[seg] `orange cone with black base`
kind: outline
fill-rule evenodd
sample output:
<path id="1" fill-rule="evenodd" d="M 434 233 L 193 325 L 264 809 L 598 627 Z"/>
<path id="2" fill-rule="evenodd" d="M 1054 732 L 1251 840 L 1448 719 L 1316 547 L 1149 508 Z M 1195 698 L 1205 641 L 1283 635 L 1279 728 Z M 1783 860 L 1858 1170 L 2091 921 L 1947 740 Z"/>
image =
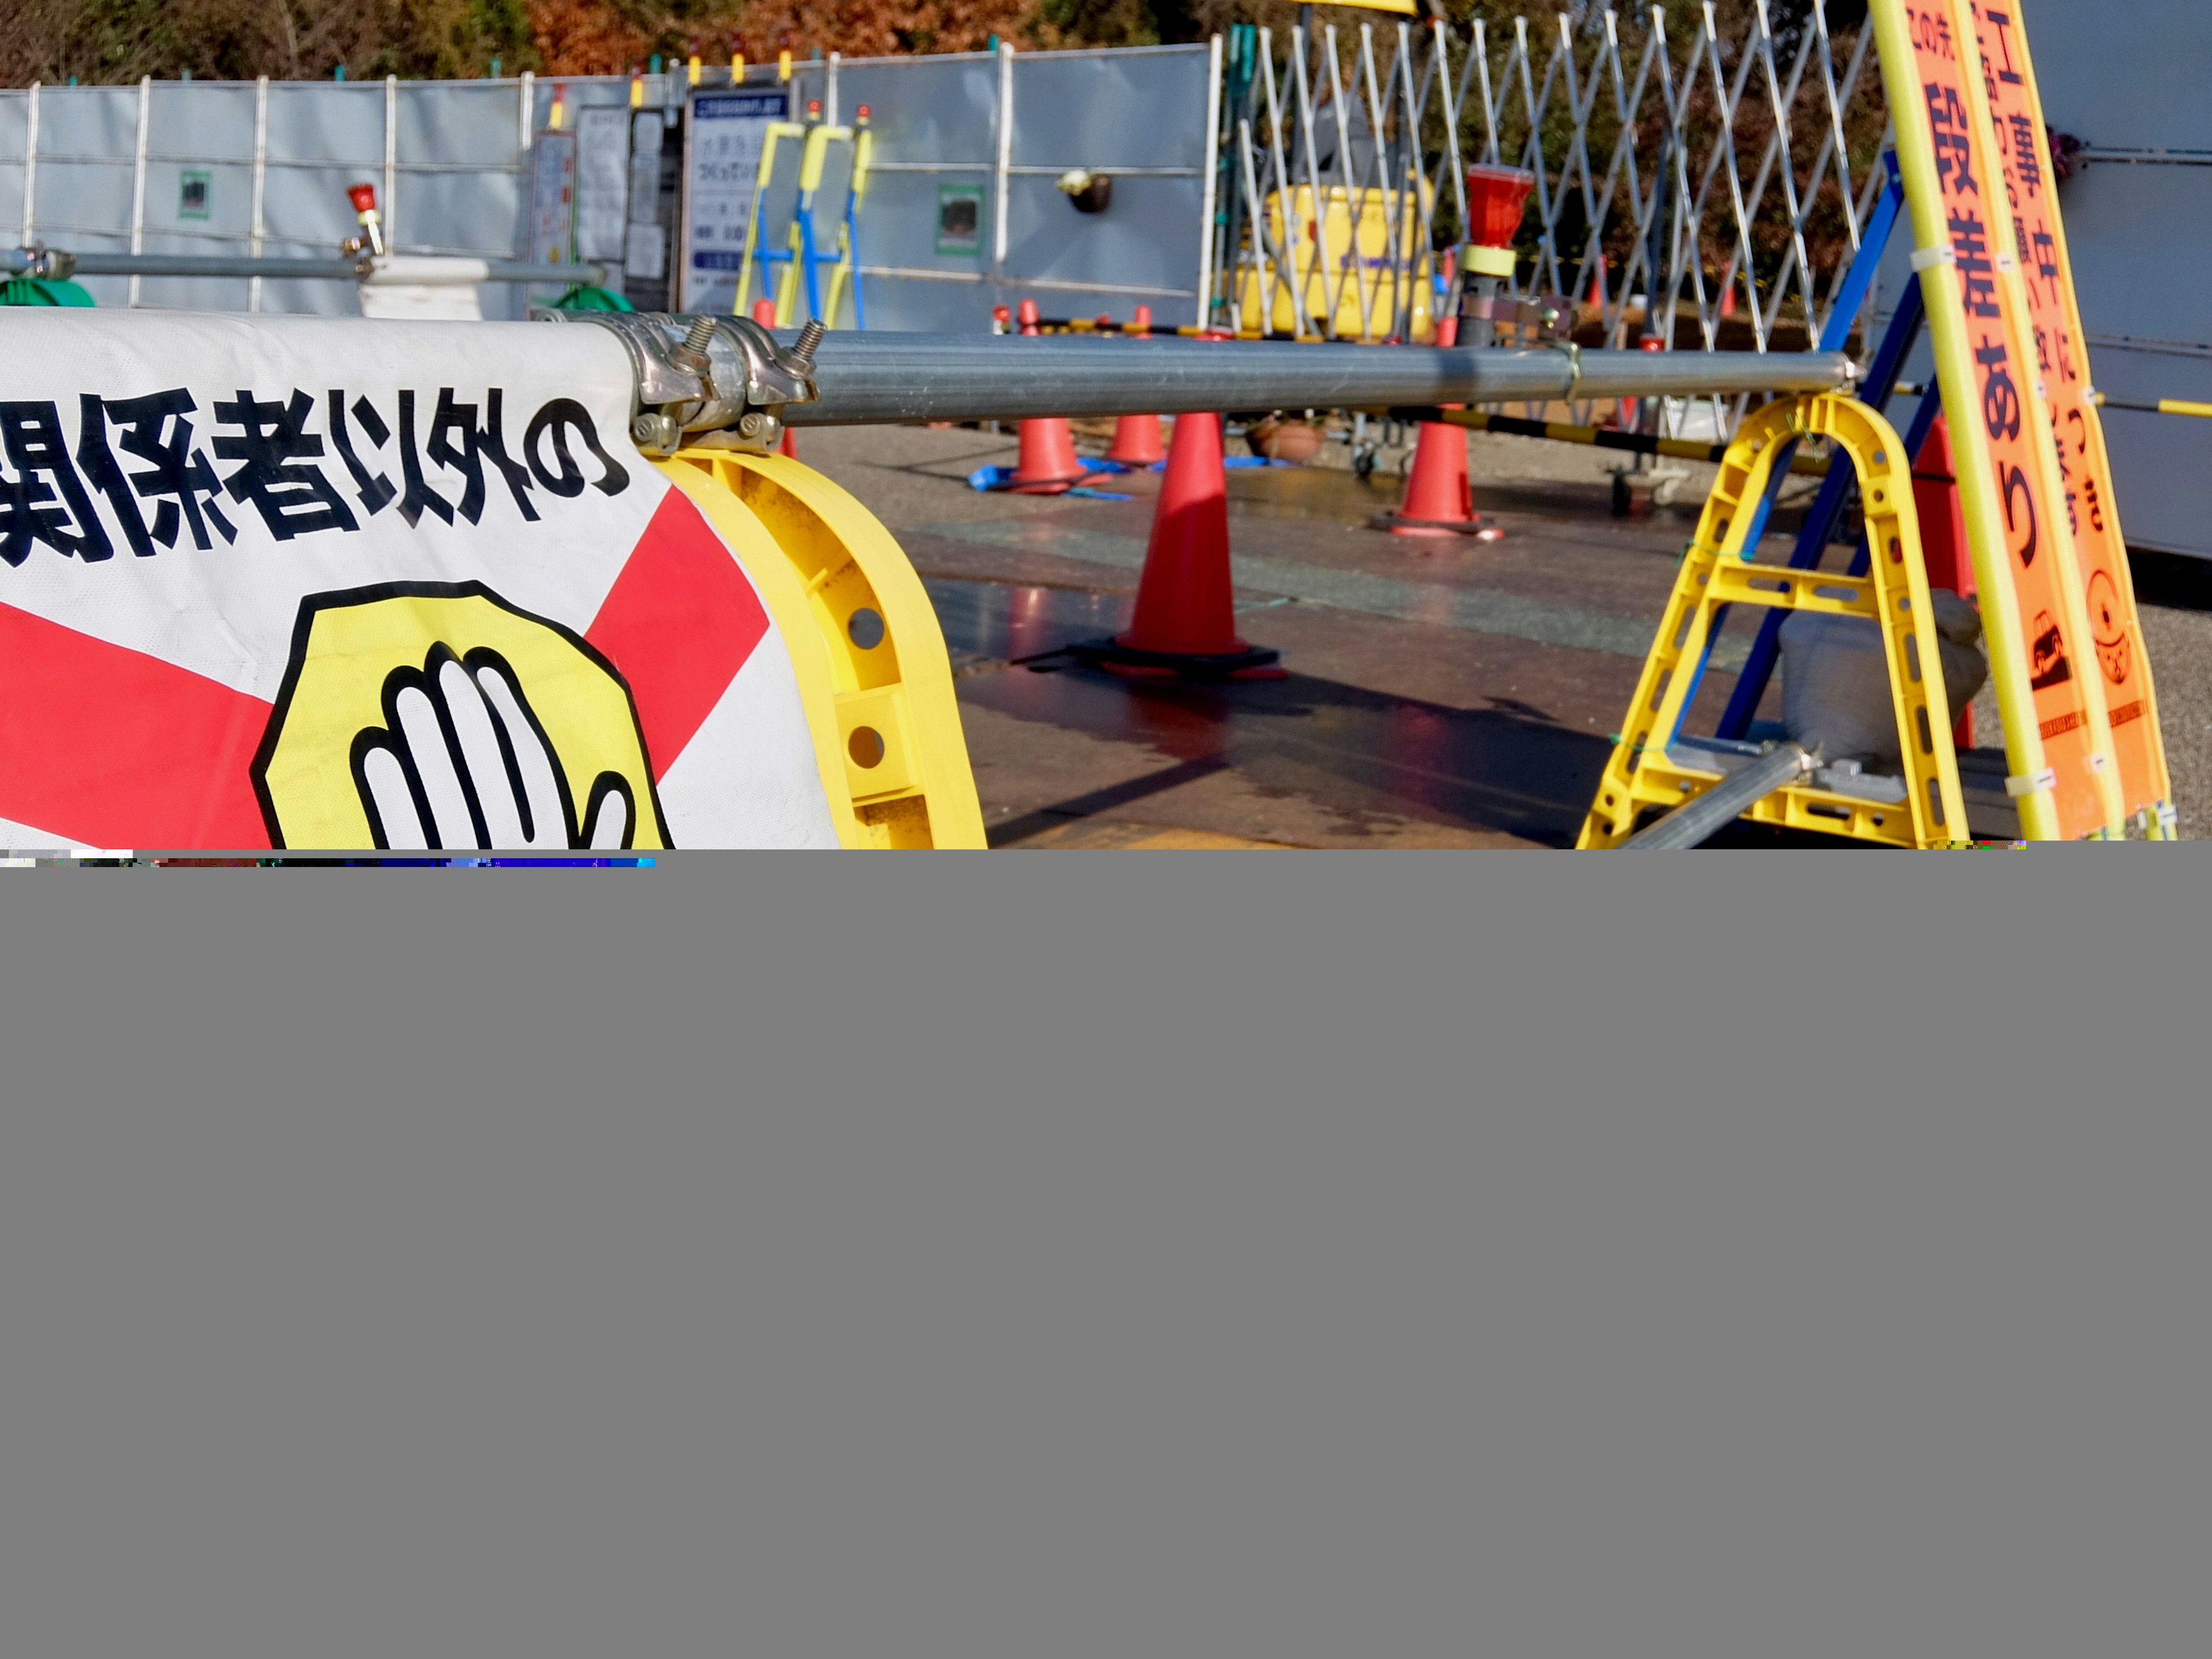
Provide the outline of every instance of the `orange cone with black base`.
<path id="1" fill-rule="evenodd" d="M 752 320 L 764 327 L 773 329 L 776 325 L 776 304 L 771 298 L 763 297 L 755 301 L 752 309 Z M 782 436 L 778 453 L 788 458 L 798 459 L 794 433 L 787 428 Z"/>
<path id="2" fill-rule="evenodd" d="M 1158 415 L 1131 415 L 1120 417 L 1107 459 L 1131 468 L 1148 468 L 1164 459 Z M 1136 306 L 1127 332 L 1133 337 L 1148 337 L 1151 328 L 1151 315 L 1148 306 Z"/>
<path id="3" fill-rule="evenodd" d="M 1374 515 L 1370 526 L 1413 538 L 1493 537 L 1473 510 L 1465 429 L 1442 422 L 1424 422 L 1419 426 L 1414 458 L 1401 507 Z M 1446 317 L 1437 324 L 1436 344 L 1444 348 L 1455 343 L 1457 319 Z"/>
<path id="4" fill-rule="evenodd" d="M 1014 475 L 1004 487 L 1014 494 L 1062 494 L 1089 474 L 1075 453 L 1070 424 L 1064 416 L 1024 419 L 1019 424 L 1019 451 Z M 1018 313 L 1021 335 L 1033 337 L 1041 334 L 1038 307 L 1032 300 L 1021 301 Z"/>
<path id="5" fill-rule="evenodd" d="M 1221 419 L 1215 414 L 1185 414 L 1176 418 L 1131 624 L 1115 638 L 1073 647 L 1080 659 L 1125 676 L 1210 679 L 1284 678 L 1276 651 L 1249 647 L 1236 633 L 1232 603 Z"/>

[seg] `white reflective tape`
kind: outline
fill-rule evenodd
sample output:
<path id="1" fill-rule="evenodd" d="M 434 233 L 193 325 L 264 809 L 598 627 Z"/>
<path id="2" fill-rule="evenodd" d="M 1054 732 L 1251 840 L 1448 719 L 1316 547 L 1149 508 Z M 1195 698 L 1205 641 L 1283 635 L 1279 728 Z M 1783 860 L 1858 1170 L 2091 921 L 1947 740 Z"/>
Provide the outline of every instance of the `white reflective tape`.
<path id="1" fill-rule="evenodd" d="M 2008 796 L 2018 798 L 2034 793 L 2055 788 L 2057 779 L 2055 769 L 2048 767 L 2032 775 L 2009 775 L 2005 781 L 2005 788 Z"/>
<path id="2" fill-rule="evenodd" d="M 366 285 L 472 286 L 489 280 L 489 262 L 481 258 L 430 256 L 385 255 L 373 260 L 370 273 L 360 280 Z"/>
<path id="3" fill-rule="evenodd" d="M 1938 246 L 1916 250 L 1911 257 L 1911 266 L 1916 272 L 1924 270 L 1938 264 L 1956 264 L 1956 256 L 1954 248 L 1948 244 Z"/>

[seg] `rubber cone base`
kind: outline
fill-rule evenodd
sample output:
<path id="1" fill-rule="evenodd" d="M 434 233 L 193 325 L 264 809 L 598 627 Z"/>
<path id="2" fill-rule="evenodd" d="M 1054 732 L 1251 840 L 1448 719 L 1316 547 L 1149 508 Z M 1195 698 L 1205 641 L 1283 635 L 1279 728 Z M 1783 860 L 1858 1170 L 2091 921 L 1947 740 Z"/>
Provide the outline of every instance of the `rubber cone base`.
<path id="1" fill-rule="evenodd" d="M 1478 517 L 1466 520 L 1441 520 L 1411 518 L 1393 510 L 1375 514 L 1368 523 L 1370 529 L 1390 531 L 1399 535 L 1428 537 L 1469 536 L 1486 540 L 1495 540 L 1503 533 Z"/>
<path id="2" fill-rule="evenodd" d="M 1200 654 L 1152 651 L 1122 645 L 1116 638 L 1075 643 L 1068 648 L 1082 663 L 1129 678 L 1182 679 L 1205 682 L 1285 678 L 1288 672 L 1279 665 L 1279 653 L 1273 649 L 1249 647 L 1235 653 Z"/>

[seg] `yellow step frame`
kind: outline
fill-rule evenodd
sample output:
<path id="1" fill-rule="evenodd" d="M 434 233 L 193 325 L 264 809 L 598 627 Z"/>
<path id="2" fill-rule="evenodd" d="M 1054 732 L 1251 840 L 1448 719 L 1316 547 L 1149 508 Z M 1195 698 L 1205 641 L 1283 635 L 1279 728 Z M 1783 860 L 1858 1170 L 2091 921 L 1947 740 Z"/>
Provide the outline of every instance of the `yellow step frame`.
<path id="1" fill-rule="evenodd" d="M 1631 836 L 1646 808 L 1679 806 L 1723 781 L 1721 771 L 1678 764 L 1666 744 L 1679 726 L 1693 676 L 1681 671 L 1702 659 L 1719 610 L 1730 605 L 1869 617 L 1878 623 L 1884 641 L 1908 787 L 1905 802 L 1884 804 L 1798 783 L 1775 791 L 1743 815 L 1754 821 L 1898 847 L 1960 845 L 1969 838 L 1946 696 L 1934 647 L 1921 651 L 1917 620 L 1932 615 L 1911 486 L 1910 461 L 1899 434 L 1875 410 L 1843 393 L 1820 393 L 1771 404 L 1747 416 L 1724 456 L 1577 843 L 1581 848 L 1616 847 Z M 1745 557 L 1744 541 L 1786 439 L 1829 436 L 1856 470 L 1872 559 L 1865 577 L 1753 563 Z"/>

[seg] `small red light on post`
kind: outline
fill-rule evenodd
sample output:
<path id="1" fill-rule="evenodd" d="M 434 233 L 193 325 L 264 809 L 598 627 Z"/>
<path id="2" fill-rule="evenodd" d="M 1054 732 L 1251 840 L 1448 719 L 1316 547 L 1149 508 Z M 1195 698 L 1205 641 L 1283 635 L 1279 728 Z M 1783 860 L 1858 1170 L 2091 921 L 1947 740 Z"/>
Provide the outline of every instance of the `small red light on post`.
<path id="1" fill-rule="evenodd" d="M 368 183 L 357 183 L 349 187 L 347 192 L 349 201 L 358 214 L 369 214 L 376 211 L 376 195 L 374 185 Z"/>
<path id="2" fill-rule="evenodd" d="M 1534 173 L 1522 169 L 1477 164 L 1467 169 L 1468 230 L 1470 241 L 1496 249 L 1510 246 L 1519 228 L 1528 198 L 1535 184 Z"/>

